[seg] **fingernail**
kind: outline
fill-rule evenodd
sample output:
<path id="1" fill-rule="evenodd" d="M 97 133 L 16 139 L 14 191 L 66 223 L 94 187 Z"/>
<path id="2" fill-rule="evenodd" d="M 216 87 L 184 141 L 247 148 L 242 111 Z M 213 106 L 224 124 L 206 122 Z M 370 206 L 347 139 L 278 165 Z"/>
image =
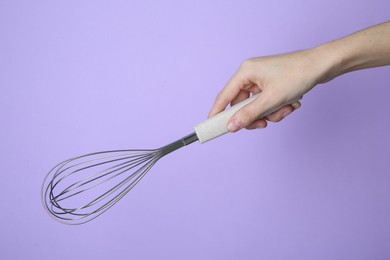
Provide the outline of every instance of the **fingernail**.
<path id="1" fill-rule="evenodd" d="M 292 104 L 292 107 L 295 109 L 299 109 L 297 108 L 301 107 L 301 104 L 297 102 L 297 103 Z"/>
<path id="2" fill-rule="evenodd" d="M 227 128 L 229 132 L 235 132 L 239 130 L 242 126 L 241 127 L 241 122 L 237 119 L 236 118 L 231 120 L 230 121 L 228 124 Z"/>
<path id="3" fill-rule="evenodd" d="M 284 118 L 288 116 L 291 112 L 292 111 L 286 111 L 282 114 L 282 118 Z"/>

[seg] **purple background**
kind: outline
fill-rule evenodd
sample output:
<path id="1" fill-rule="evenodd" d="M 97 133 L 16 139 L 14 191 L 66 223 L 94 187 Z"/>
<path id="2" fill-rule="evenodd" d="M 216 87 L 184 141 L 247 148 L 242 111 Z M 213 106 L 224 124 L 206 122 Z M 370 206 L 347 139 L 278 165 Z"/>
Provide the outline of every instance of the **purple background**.
<path id="1" fill-rule="evenodd" d="M 89 224 L 78 226 L 63 225 L 51 220 L 40 205 L 40 186 L 45 173 L 58 162 L 76 155 L 101 150 L 133 148 L 154 148 L 168 143 L 193 131 L 193 126 L 205 118 L 217 93 L 245 58 L 307 48 L 389 19 L 390 2 L 386 0 L 264 1 L 4 1 L 0 3 L 0 44 L 1 186 L 0 259 L 229 259 L 390 259 L 390 190 L 389 186 L 390 120 L 388 112 L 389 88 L 389 67 L 354 72 L 319 86 L 305 96 L 302 108 L 281 123 L 271 124 L 268 129 L 227 135 L 203 145 L 194 144 L 161 160 L 133 191 L 108 212 Z"/>

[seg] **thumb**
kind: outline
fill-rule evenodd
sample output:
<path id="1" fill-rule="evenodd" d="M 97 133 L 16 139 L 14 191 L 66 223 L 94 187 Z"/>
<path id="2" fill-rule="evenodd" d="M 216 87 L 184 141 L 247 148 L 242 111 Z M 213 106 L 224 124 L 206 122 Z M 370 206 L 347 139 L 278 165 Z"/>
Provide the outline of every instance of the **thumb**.
<path id="1" fill-rule="evenodd" d="M 266 116 L 266 112 L 270 110 L 274 106 L 270 103 L 269 99 L 266 98 L 264 94 L 260 94 L 255 100 L 248 104 L 243 107 L 234 114 L 229 120 L 227 124 L 227 128 L 229 132 L 235 132 L 239 130 L 248 126 L 256 120 L 262 117 Z"/>

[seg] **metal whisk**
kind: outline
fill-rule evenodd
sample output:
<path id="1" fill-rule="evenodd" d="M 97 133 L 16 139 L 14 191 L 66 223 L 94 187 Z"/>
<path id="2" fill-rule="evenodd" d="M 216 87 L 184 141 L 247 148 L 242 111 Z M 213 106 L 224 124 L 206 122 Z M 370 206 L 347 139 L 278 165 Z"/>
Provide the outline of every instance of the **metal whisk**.
<path id="1" fill-rule="evenodd" d="M 164 156 L 182 147 L 197 141 L 203 143 L 228 132 L 226 125 L 227 122 L 234 113 L 242 107 L 255 99 L 259 95 L 257 94 L 204 121 L 195 127 L 195 132 L 159 149 L 145 150 L 116 150 L 93 153 L 69 159 L 60 163 L 51 170 L 46 176 L 42 185 L 41 192 L 41 200 L 44 207 L 49 214 L 56 220 L 62 223 L 69 224 L 80 224 L 88 222 L 94 219 L 109 209 L 129 192 L 146 174 L 157 161 Z M 282 105 L 259 116 L 263 117 L 279 109 L 286 104 Z"/>
<path id="2" fill-rule="evenodd" d="M 42 203 L 49 214 L 55 219 L 60 222 L 68 224 L 80 224 L 88 222 L 92 220 L 100 215 L 110 208 L 131 190 L 146 174 L 157 161 L 164 156 L 199 139 L 195 132 L 181 139 L 158 149 L 148 150 L 116 150 L 93 153 L 69 159 L 55 166 L 47 175 L 44 180 L 42 187 Z"/>

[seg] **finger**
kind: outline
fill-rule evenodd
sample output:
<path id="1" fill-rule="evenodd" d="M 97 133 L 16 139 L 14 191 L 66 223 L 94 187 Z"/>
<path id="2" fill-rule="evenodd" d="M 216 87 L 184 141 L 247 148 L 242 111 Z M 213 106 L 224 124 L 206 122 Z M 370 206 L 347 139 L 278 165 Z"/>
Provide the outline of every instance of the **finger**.
<path id="1" fill-rule="evenodd" d="M 229 103 L 234 99 L 239 92 L 240 91 L 239 87 L 233 87 L 240 84 L 238 79 L 236 75 L 233 75 L 233 76 L 228 82 L 225 86 L 217 95 L 208 117 L 210 117 L 224 110 Z"/>
<path id="2" fill-rule="evenodd" d="M 267 127 L 267 120 L 263 118 L 255 120 L 253 123 L 252 123 L 245 128 L 249 130 L 255 129 L 259 129 Z M 293 109 L 293 111 L 297 109 L 301 106 L 301 103 L 298 101 L 290 105 Z M 272 121 L 274 122 L 276 122 L 277 121 Z M 277 112 L 273 113 L 274 114 Z M 273 120 L 269 120 L 271 121 Z"/>
<path id="3" fill-rule="evenodd" d="M 261 114 L 273 107 L 277 105 L 274 104 L 275 101 L 268 97 L 273 94 L 271 94 L 264 92 L 253 101 L 242 108 L 235 113 L 228 122 L 227 127 L 230 132 L 235 132 L 243 128 L 247 127 L 261 116 Z"/>
<path id="4" fill-rule="evenodd" d="M 210 117 L 224 110 L 228 104 L 232 102 L 236 96 L 240 93 L 243 86 L 250 83 L 242 77 L 241 73 L 242 74 L 240 70 L 238 70 L 227 83 L 223 89 L 219 92 L 211 109 L 209 113 L 208 117 Z"/>
<path id="5" fill-rule="evenodd" d="M 301 102 L 299 101 L 297 101 L 292 104 L 290 105 L 295 109 L 293 110 L 300 108 L 301 106 Z"/>
<path id="6" fill-rule="evenodd" d="M 271 114 L 266 117 L 267 120 L 273 122 L 279 122 L 293 112 L 293 111 L 301 106 L 301 103 L 298 101 L 290 105 L 287 105 L 281 108 L 277 111 Z"/>
<path id="7" fill-rule="evenodd" d="M 257 120 L 256 120 L 245 128 L 249 130 L 255 129 L 259 129 L 267 127 L 267 123 L 268 124 L 266 120 L 262 118 Z"/>
<path id="8" fill-rule="evenodd" d="M 238 103 L 246 99 L 250 96 L 250 92 L 246 91 L 240 91 L 237 95 L 231 102 L 231 106 L 233 106 Z"/>

